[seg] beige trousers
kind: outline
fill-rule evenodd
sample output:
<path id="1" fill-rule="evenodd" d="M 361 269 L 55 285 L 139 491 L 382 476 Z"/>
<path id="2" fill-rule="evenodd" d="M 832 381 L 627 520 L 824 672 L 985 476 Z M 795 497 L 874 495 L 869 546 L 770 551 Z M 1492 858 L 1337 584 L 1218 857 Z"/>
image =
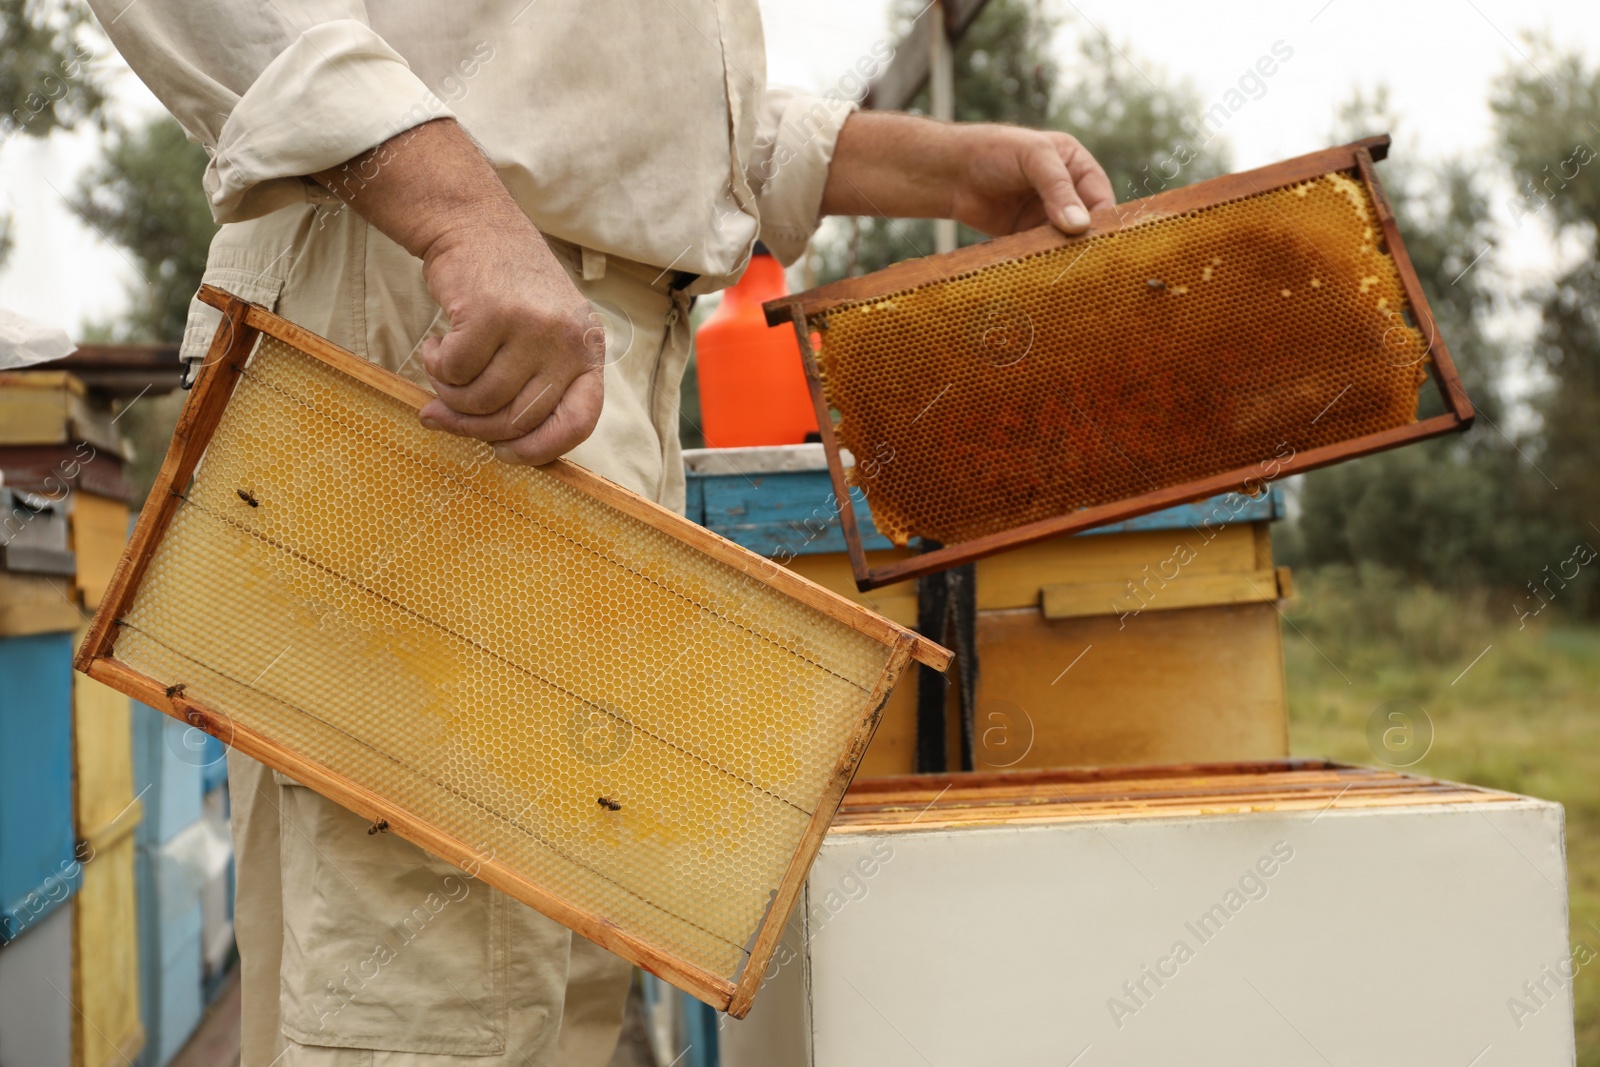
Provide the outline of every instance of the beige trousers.
<path id="1" fill-rule="evenodd" d="M 370 833 L 367 822 L 246 757 L 230 752 L 229 765 L 237 872 L 236 931 L 243 968 L 243 1067 L 498 1067 L 502 1065 L 604 1067 L 617 1041 L 631 970 L 624 962 L 457 869 L 389 833 Z M 205 280 L 266 306 L 365 357 L 426 386 L 417 353 L 423 337 L 447 328 L 422 282 L 420 263 L 345 208 L 304 206 L 223 228 L 213 243 Z M 678 388 L 690 347 L 686 298 L 670 289 L 671 274 L 551 242 L 607 331 L 606 398 L 597 432 L 569 457 L 637 492 L 682 510 L 683 478 L 677 442 Z M 204 345 L 215 317 L 197 305 L 185 336 L 186 353 Z"/>

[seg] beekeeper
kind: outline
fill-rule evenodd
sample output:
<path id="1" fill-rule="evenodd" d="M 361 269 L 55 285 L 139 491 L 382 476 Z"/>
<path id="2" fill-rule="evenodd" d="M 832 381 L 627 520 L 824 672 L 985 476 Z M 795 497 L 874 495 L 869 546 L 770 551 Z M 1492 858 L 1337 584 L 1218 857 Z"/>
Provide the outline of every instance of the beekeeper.
<path id="1" fill-rule="evenodd" d="M 849 92 L 891 55 L 883 42 L 864 54 L 844 90 L 815 97 L 768 88 L 756 0 L 481 0 L 471 3 L 338 0 L 91 0 L 102 25 L 133 69 L 211 157 L 204 188 L 219 223 L 203 280 L 260 304 L 435 392 L 423 423 L 489 441 L 506 462 L 541 463 L 562 455 L 680 511 L 685 493 L 678 447 L 678 386 L 690 351 L 689 299 L 735 282 L 760 238 L 785 264 L 796 260 L 824 214 L 954 218 L 991 235 L 1048 223 L 1076 232 L 1114 198 L 1105 174 L 1069 135 L 853 111 Z M 285 778 L 235 753 L 228 756 L 237 865 L 236 930 L 243 971 L 243 1067 L 605 1065 L 617 1041 L 630 974 L 629 966 L 535 912 Z M 185 360 L 201 358 L 217 319 L 197 303 L 182 342 Z"/>

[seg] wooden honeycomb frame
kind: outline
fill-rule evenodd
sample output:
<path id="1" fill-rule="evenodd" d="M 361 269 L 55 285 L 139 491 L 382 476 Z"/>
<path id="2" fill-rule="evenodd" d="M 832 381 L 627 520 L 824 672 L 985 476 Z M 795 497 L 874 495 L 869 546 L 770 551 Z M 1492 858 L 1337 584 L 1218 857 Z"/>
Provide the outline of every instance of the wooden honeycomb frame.
<path id="1" fill-rule="evenodd" d="M 750 1007 L 811 863 L 901 671 L 912 660 L 944 670 L 952 654 L 926 639 L 578 466 L 560 460 L 541 468 L 508 468 L 486 463 L 495 478 L 536 485 L 541 479 L 555 479 L 559 492 L 583 494 L 581 506 L 598 508 L 595 515 L 614 515 L 619 529 L 637 531 L 670 549 L 665 559 L 685 559 L 731 582 L 734 571 L 741 588 L 750 588 L 750 611 L 791 612 L 793 617 L 847 637 L 851 649 L 880 649 L 855 656 L 851 663 L 883 664 L 874 686 L 868 673 L 857 679 L 851 692 L 860 696 L 834 703 L 829 738 L 848 737 L 842 748 L 815 748 L 820 757 L 806 772 L 810 783 L 821 783 L 820 796 L 814 791 L 795 798 L 806 801 L 811 810 L 796 806 L 765 854 L 764 878 L 781 872 L 781 881 L 741 913 L 760 916 L 730 971 L 716 971 L 561 889 L 559 883 L 542 882 L 515 862 L 466 837 L 456 825 L 409 807 L 357 779 L 356 775 L 280 740 L 295 735 L 243 721 L 239 707 L 199 698 L 184 677 L 157 677 L 118 657 L 119 644 L 146 640 L 126 617 L 138 614 L 142 588 L 183 569 L 204 570 L 185 557 L 175 561 L 158 555 L 164 541 L 178 536 L 212 468 L 212 483 L 225 478 L 229 428 L 252 427 L 248 413 L 226 420 L 231 402 L 244 413 L 269 386 L 257 383 L 268 344 L 272 347 L 271 366 L 313 369 L 325 382 L 398 419 L 430 400 L 429 393 L 401 378 L 269 312 L 207 285 L 199 297 L 224 313 L 157 479 L 101 605 L 82 643 L 74 665 L 87 675 L 222 740 L 227 745 L 281 772 L 374 823 L 472 874 L 633 963 L 647 969 L 707 1003 L 740 1018 Z M 269 515 L 271 501 L 240 490 L 236 518 L 226 520 L 231 528 Z M 675 865 L 661 876 L 675 894 L 714 892 L 710 887 L 683 884 L 691 879 Z M 670 634 L 660 640 L 687 652 L 710 638 L 701 632 Z M 720 613 L 722 623 L 747 609 L 743 602 L 724 601 L 695 608 L 710 615 Z M 423 447 L 465 448 L 469 443 L 416 429 Z M 535 825 L 540 815 L 505 817 L 487 821 L 512 830 Z M 706 777 L 733 776 L 714 761 L 695 754 Z M 312 505 L 320 501 L 326 477 L 316 474 L 305 491 Z M 211 485 L 206 491 L 233 497 L 232 484 Z M 823 672 L 831 665 L 820 660 L 795 669 Z M 645 866 L 657 852 L 624 859 Z M 529 602 L 509 593 L 510 612 Z M 349 689 L 382 685 L 383 681 L 353 682 Z M 729 831 L 729 849 L 746 847 Z M 660 584 L 654 573 L 636 575 L 647 583 Z M 215 615 L 192 621 L 197 626 L 210 626 Z M 614 838 L 627 851 L 634 836 Z M 525 733 L 509 733 L 515 750 Z M 765 781 L 743 783 L 762 793 Z M 803 660 L 810 647 L 789 651 Z M 406 723 L 394 723 L 395 733 L 412 728 Z M 248 635 L 248 624 L 228 623 Z M 800 745 L 786 737 L 771 744 Z M 375 667 L 361 676 L 380 679 Z M 226 603 L 214 605 L 213 613 L 229 608 Z M 252 378 L 251 386 L 238 389 L 242 380 Z M 647 805 L 630 805 L 630 815 Z"/>
<path id="2" fill-rule="evenodd" d="M 1378 249 L 1392 259 L 1410 316 L 1405 323 L 1426 345 L 1421 358 L 1444 403 L 1445 413 L 1306 449 L 1275 465 L 1270 477 L 1281 477 L 1470 427 L 1474 413 L 1402 242 L 1393 213 L 1372 165 L 1387 154 L 1390 139 L 1385 135 L 1305 155 L 1262 168 L 1215 178 L 1093 213 L 1090 231 L 1070 238 L 1049 225 L 944 254 L 905 261 L 866 276 L 846 279 L 766 303 L 768 324 L 794 324 L 820 426 L 853 573 L 862 591 L 931 573 L 1034 542 L 1136 517 L 1172 506 L 1258 485 L 1262 479 L 1260 464 L 1212 472 L 1164 486 L 964 538 L 950 538 L 916 556 L 876 566 L 868 565 L 841 455 L 844 446 L 834 422 L 827 381 L 812 335 L 827 328 L 829 317 L 902 297 L 951 285 L 1046 254 L 1103 237 L 1156 221 L 1229 205 L 1337 174 L 1361 183 L 1382 231 Z M 880 389 L 870 400 L 873 407 L 886 412 L 896 403 Z M 1293 237 L 1304 245 L 1309 239 L 1297 232 Z"/>

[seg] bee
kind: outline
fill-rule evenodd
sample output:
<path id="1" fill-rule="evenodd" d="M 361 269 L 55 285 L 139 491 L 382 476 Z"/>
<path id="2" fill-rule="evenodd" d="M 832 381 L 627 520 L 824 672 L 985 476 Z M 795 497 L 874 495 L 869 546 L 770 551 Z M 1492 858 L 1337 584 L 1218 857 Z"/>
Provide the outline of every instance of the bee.
<path id="1" fill-rule="evenodd" d="M 369 836 L 388 831 L 389 827 L 386 820 L 379 818 L 366 830 Z"/>
<path id="2" fill-rule="evenodd" d="M 169 699 L 183 693 L 187 687 L 185 683 L 180 683 L 166 687 L 165 694 Z"/>
<path id="3" fill-rule="evenodd" d="M 250 491 L 244 489 L 240 489 L 236 491 L 239 498 L 251 507 L 256 508 L 260 506 L 258 501 Z"/>
<path id="4" fill-rule="evenodd" d="M 623 808 L 620 803 L 605 796 L 598 797 L 598 805 L 605 809 L 614 812 L 619 811 Z"/>

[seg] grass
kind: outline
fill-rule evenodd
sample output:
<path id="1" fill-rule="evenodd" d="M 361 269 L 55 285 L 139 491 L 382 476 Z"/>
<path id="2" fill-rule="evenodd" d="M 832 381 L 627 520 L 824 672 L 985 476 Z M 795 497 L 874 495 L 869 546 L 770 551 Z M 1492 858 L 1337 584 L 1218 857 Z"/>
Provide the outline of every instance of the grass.
<path id="1" fill-rule="evenodd" d="M 1498 605 L 1485 597 L 1454 597 L 1406 584 L 1381 571 L 1328 570 L 1298 578 L 1302 593 L 1286 610 L 1285 647 L 1293 753 L 1377 765 L 1384 747 L 1369 745 L 1368 723 L 1376 708 L 1390 701 L 1409 701 L 1425 710 L 1434 730 L 1431 749 L 1410 771 L 1551 799 L 1565 805 L 1572 941 L 1600 951 L 1600 626 L 1544 617 L 1520 629 L 1509 603 Z M 1600 977 L 1583 968 L 1574 982 L 1579 1067 L 1600 1067 Z M 1390 752 L 1389 763 L 1406 762 Z"/>

